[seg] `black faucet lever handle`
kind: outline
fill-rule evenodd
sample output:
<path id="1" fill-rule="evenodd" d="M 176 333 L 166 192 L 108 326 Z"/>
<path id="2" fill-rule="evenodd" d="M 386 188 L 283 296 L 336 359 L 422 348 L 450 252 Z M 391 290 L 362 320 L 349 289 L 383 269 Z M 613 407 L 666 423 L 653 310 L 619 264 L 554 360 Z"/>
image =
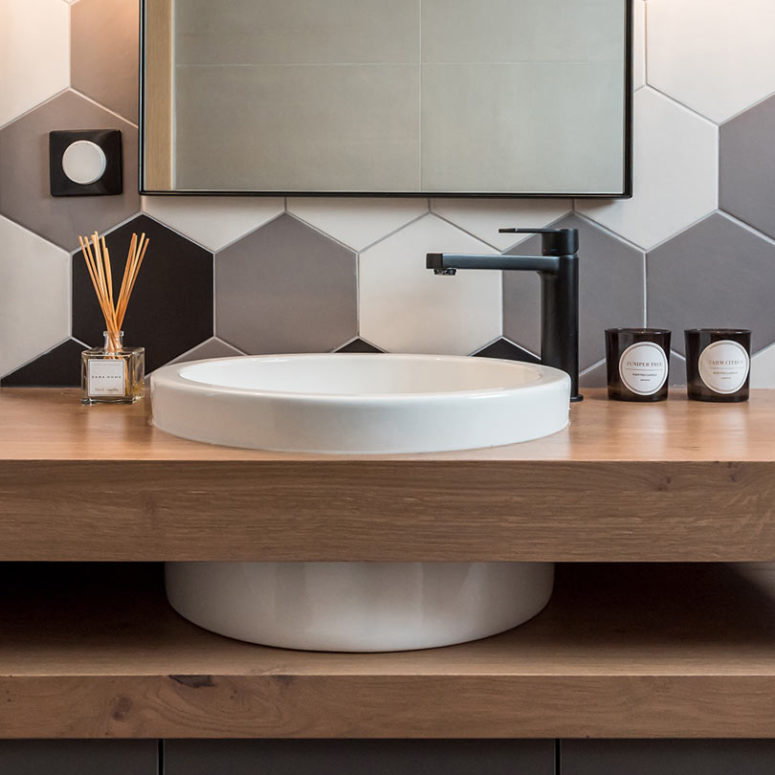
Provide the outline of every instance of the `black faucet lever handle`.
<path id="1" fill-rule="evenodd" d="M 559 233 L 561 229 L 545 228 L 500 228 L 498 233 L 519 233 L 542 234 L 550 234 Z"/>
<path id="2" fill-rule="evenodd" d="M 501 228 L 498 233 L 538 234 L 542 236 L 542 251 L 544 255 L 574 255 L 578 250 L 578 230 L 574 228 Z"/>

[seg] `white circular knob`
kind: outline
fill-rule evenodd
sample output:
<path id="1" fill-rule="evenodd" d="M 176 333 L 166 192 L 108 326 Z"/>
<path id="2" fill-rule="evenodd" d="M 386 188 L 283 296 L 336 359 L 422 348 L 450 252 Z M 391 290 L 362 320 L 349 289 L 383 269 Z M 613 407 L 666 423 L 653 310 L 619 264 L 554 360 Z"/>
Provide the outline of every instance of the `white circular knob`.
<path id="1" fill-rule="evenodd" d="M 85 140 L 78 140 L 69 145 L 65 151 L 62 158 L 63 171 L 68 178 L 75 183 L 85 185 L 93 183 L 100 179 L 105 172 L 107 164 L 106 156 L 102 148 L 93 142 Z"/>

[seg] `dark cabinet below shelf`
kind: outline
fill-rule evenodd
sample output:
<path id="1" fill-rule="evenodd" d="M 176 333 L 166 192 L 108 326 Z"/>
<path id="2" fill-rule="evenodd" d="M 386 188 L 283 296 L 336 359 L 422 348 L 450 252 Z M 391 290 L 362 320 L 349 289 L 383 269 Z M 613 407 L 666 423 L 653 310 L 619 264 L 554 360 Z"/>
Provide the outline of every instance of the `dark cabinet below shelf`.
<path id="1" fill-rule="evenodd" d="M 775 771 L 775 740 L 748 740 L 744 739 L 724 740 L 563 740 L 560 744 L 560 775 L 772 775 Z"/>
<path id="2" fill-rule="evenodd" d="M 203 741 L 190 740 L 164 741 L 164 775 L 301 775 L 461 775 L 554 775 L 555 744 L 553 740 L 232 740 Z"/>
<path id="3" fill-rule="evenodd" d="M 157 740 L 0 740 L 0 774 L 5 775 L 159 775 L 159 744 Z"/>

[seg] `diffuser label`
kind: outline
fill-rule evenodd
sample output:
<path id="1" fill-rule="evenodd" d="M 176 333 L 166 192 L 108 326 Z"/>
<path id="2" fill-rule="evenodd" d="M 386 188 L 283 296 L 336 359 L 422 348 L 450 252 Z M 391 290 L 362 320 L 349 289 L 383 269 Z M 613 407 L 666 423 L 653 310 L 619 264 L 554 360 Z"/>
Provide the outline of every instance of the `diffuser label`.
<path id="1" fill-rule="evenodd" d="M 650 342 L 640 342 L 629 346 L 620 357 L 619 370 L 621 381 L 627 389 L 636 394 L 645 396 L 654 394 L 664 386 L 668 376 L 668 359 L 663 349 L 657 344 Z"/>
<path id="2" fill-rule="evenodd" d="M 88 361 L 88 392 L 90 396 L 123 396 L 125 392 L 125 371 L 124 362 L 119 359 L 94 359 Z"/>
<path id="3" fill-rule="evenodd" d="M 699 358 L 698 367 L 700 377 L 705 385 L 710 389 L 718 393 L 727 394 L 735 393 L 744 386 L 748 377 L 750 365 L 750 358 L 745 348 L 737 342 L 730 340 L 721 340 L 712 343 L 703 350 Z"/>

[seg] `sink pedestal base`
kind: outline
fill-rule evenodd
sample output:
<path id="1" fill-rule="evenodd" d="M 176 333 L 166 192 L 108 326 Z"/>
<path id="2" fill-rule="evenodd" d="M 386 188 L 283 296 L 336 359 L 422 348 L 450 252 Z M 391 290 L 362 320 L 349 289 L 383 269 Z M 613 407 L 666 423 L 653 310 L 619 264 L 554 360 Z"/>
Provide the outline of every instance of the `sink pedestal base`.
<path id="1" fill-rule="evenodd" d="M 166 564 L 166 585 L 168 600 L 176 611 L 199 626 L 233 638 L 274 647 L 317 651 L 368 652 L 412 650 L 445 646 L 487 637 L 514 627 L 533 617 L 547 604 L 553 588 L 553 563 L 366 563 L 184 562 Z"/>

